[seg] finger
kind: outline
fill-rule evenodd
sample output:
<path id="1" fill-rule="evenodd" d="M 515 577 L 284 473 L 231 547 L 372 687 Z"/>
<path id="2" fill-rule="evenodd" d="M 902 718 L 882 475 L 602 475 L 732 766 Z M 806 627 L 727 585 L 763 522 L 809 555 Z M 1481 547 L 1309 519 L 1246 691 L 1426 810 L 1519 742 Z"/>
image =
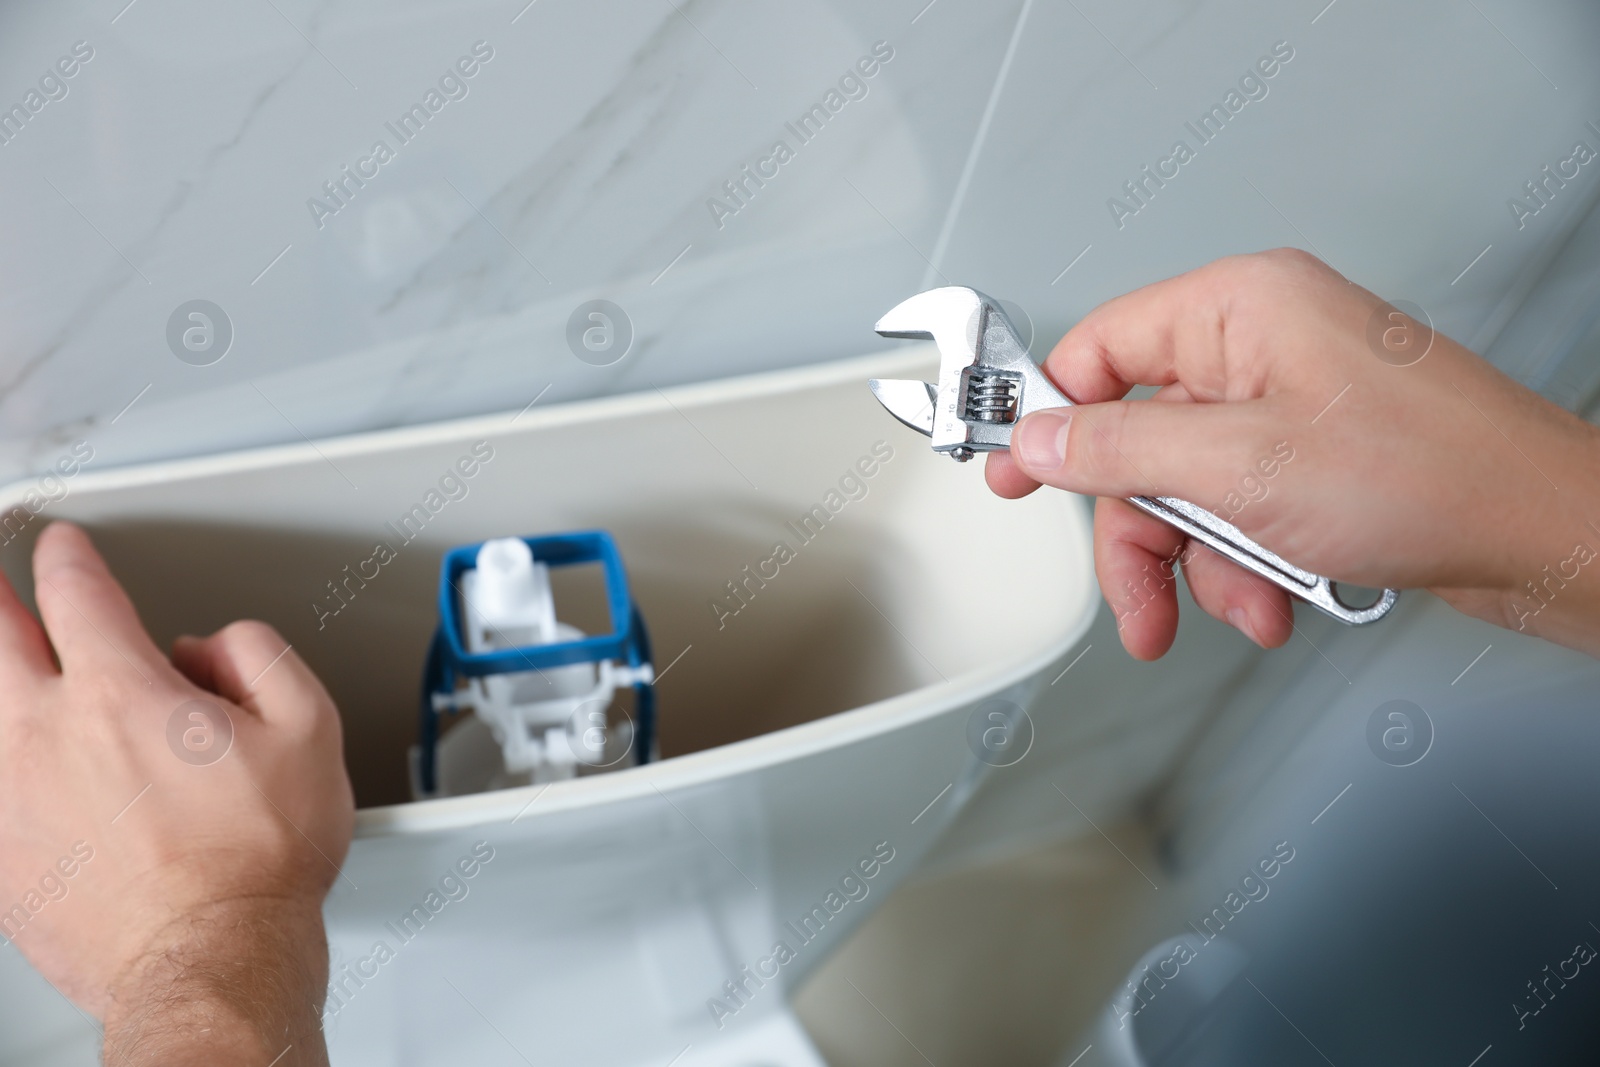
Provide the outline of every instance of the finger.
<path id="1" fill-rule="evenodd" d="M 135 670 L 147 684 L 168 669 L 167 661 L 153 643 L 126 594 L 82 528 L 60 521 L 51 523 L 39 536 L 34 552 L 35 597 L 45 629 L 65 672 L 77 670 Z"/>
<path id="2" fill-rule="evenodd" d="M 990 489 L 998 496 L 1008 499 L 1016 499 L 1027 495 L 1040 487 L 1040 483 L 1023 472 L 1012 458 L 1008 451 L 988 453 L 985 466 L 985 479 Z"/>
<path id="3" fill-rule="evenodd" d="M 1008 451 L 990 452 L 986 458 L 985 473 L 986 482 L 992 491 L 1003 498 L 1014 499 L 1028 495 L 1040 487 L 1040 483 L 1021 470 Z M 1159 389 L 1150 399 L 1161 402 L 1188 401 L 1192 398 L 1180 382 Z"/>
<path id="4" fill-rule="evenodd" d="M 1011 455 L 1024 474 L 1047 485 L 1095 496 L 1173 495 L 1207 506 L 1207 501 L 1222 501 L 1261 446 L 1257 443 L 1268 438 L 1273 421 L 1266 399 L 1227 404 L 1121 401 L 1039 411 L 1024 417 L 1013 432 Z"/>
<path id="5" fill-rule="evenodd" d="M 184 637 L 174 643 L 173 663 L 191 682 L 231 701 L 271 723 L 308 730 L 335 715 L 333 700 L 312 671 L 273 627 L 261 622 L 246 620 L 230 624 L 207 638 Z"/>
<path id="6" fill-rule="evenodd" d="M 1205 547 L 1196 544 L 1181 559 L 1182 570 L 1194 601 L 1211 616 L 1233 627 L 1262 648 L 1277 648 L 1288 641 L 1293 631 L 1293 606 L 1289 594 L 1263 579 L 1252 575 Z"/>
<path id="7" fill-rule="evenodd" d="M 1158 388 L 1155 393 L 1151 395 L 1150 399 L 1160 402 L 1193 402 L 1195 398 L 1184 384 L 1180 382 L 1175 382 Z"/>
<path id="8" fill-rule="evenodd" d="M 1290 248 L 1265 253 L 1225 258 L 1110 300 L 1091 311 L 1062 338 L 1045 362 L 1046 371 L 1076 403 L 1095 403 L 1122 398 L 1133 385 L 1163 385 L 1182 380 L 1196 400 L 1239 399 L 1241 383 L 1259 396 L 1265 381 L 1230 382 L 1226 325 L 1236 303 L 1254 293 L 1279 290 L 1287 284 L 1302 289 L 1344 280 L 1317 258 Z"/>
<path id="9" fill-rule="evenodd" d="M 173 666 L 191 682 L 198 687 L 214 693 L 218 692 L 213 666 L 213 660 L 205 645 L 205 639 L 188 634 L 175 637 L 170 658 Z"/>
<path id="10" fill-rule="evenodd" d="M 1123 645 L 1135 659 L 1155 660 L 1169 651 L 1176 634 L 1178 620 L 1175 562 L 1186 540 L 1180 532 L 1120 500 L 1100 499 L 1096 504 L 1094 531 L 1095 564 L 1103 595 L 1116 618 Z"/>
<path id="11" fill-rule="evenodd" d="M 1179 380 L 1180 351 L 1184 354 L 1186 369 L 1208 369 L 1205 393 L 1219 388 L 1223 366 L 1217 302 L 1223 289 L 1218 285 L 1216 264 L 1142 287 L 1099 305 L 1067 332 L 1045 360 L 1044 369 L 1076 403 L 1095 403 L 1122 398 L 1136 384 L 1164 386 Z"/>
<path id="12" fill-rule="evenodd" d="M 0 684 L 9 687 L 37 679 L 54 676 L 58 673 L 49 642 L 39 623 L 18 598 L 8 578 L 0 572 Z"/>

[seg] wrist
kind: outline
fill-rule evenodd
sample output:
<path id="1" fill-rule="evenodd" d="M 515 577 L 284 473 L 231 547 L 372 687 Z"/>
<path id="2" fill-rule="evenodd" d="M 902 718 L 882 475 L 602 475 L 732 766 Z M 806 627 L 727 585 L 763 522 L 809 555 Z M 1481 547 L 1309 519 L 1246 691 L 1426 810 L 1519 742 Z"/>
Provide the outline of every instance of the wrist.
<path id="1" fill-rule="evenodd" d="M 104 1021 L 107 1062 L 184 1067 L 227 1060 L 268 1063 L 283 1067 L 326 1064 L 319 1019 L 327 985 L 328 954 L 319 901 L 298 899 L 252 897 L 215 902 L 171 921 L 112 985 Z"/>
<path id="2" fill-rule="evenodd" d="M 1528 474 L 1515 491 L 1506 493 L 1492 503 L 1503 521 L 1486 514 L 1475 524 L 1486 533 L 1499 529 L 1502 550 L 1494 586 L 1482 590 L 1437 590 L 1458 609 L 1501 626 L 1600 656 L 1600 429 L 1550 405 L 1537 423 L 1518 435 Z"/>

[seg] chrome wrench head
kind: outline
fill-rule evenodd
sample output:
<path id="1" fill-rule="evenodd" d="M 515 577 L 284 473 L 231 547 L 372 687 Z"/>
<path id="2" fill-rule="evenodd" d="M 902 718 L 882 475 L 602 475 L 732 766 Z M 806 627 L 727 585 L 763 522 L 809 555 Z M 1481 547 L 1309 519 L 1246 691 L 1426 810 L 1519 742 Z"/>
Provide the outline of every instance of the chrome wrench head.
<path id="1" fill-rule="evenodd" d="M 897 419 L 932 437 L 934 450 L 964 461 L 977 453 L 1009 449 L 1013 423 L 1031 411 L 1071 404 L 1034 362 L 999 302 L 972 288 L 953 286 L 926 291 L 903 301 L 879 320 L 875 331 L 887 337 L 934 340 L 940 354 L 940 370 L 937 384 L 919 383 L 934 394 L 932 425 L 924 430 L 917 394 L 912 389 L 879 381 L 873 391 Z M 905 409 L 913 403 L 918 410 Z"/>

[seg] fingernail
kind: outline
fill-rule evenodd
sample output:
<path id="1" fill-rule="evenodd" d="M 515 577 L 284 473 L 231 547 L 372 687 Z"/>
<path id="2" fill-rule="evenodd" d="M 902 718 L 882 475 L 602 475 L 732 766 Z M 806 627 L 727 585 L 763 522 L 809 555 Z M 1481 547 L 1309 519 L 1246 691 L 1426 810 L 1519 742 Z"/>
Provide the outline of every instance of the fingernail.
<path id="1" fill-rule="evenodd" d="M 1255 633 L 1247 612 L 1241 608 L 1230 608 L 1225 611 L 1225 621 L 1240 632 L 1254 643 L 1260 645 L 1261 643 Z"/>
<path id="2" fill-rule="evenodd" d="M 1060 469 L 1065 463 L 1067 441 L 1072 415 L 1067 412 L 1046 411 L 1033 414 L 1024 419 L 1013 433 L 1012 452 L 1024 469 L 1031 472 L 1046 473 Z"/>

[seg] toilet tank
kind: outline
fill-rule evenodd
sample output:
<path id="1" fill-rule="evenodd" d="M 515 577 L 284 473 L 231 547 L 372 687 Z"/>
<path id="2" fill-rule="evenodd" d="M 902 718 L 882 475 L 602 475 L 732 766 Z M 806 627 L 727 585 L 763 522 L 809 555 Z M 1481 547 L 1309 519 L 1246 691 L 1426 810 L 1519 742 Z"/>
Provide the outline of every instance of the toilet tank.
<path id="1" fill-rule="evenodd" d="M 595 1064 L 665 1063 L 692 1045 L 681 1064 L 738 1062 L 740 1036 L 759 1032 L 770 1062 L 814 1063 L 808 1042 L 788 1018 L 787 991 L 904 879 L 991 769 L 1018 761 L 1032 742 L 1032 698 L 1095 615 L 1089 524 L 1079 501 L 1060 493 L 1007 502 L 990 495 L 977 472 L 950 463 L 888 421 L 864 385 L 869 375 L 927 376 L 937 360 L 920 344 L 904 353 L 574 404 L 526 406 L 485 417 L 78 476 L 4 555 L 11 578 L 26 590 L 27 541 L 52 517 L 86 524 L 161 643 L 250 615 L 272 623 L 327 683 L 340 708 L 359 810 L 355 842 L 326 906 L 334 964 L 326 1027 L 335 1064 L 479 1062 L 506 1043 L 532 1057 Z M 496 536 L 592 527 L 610 529 L 622 549 L 635 599 L 652 626 L 658 676 L 660 762 L 564 782 L 411 803 L 406 770 L 440 557 L 451 545 Z M 463 455 L 479 461 L 463 491 L 427 496 Z M 378 541 L 397 550 L 378 572 L 350 570 Z M 29 490 L 24 484 L 0 498 L 7 509 Z"/>

